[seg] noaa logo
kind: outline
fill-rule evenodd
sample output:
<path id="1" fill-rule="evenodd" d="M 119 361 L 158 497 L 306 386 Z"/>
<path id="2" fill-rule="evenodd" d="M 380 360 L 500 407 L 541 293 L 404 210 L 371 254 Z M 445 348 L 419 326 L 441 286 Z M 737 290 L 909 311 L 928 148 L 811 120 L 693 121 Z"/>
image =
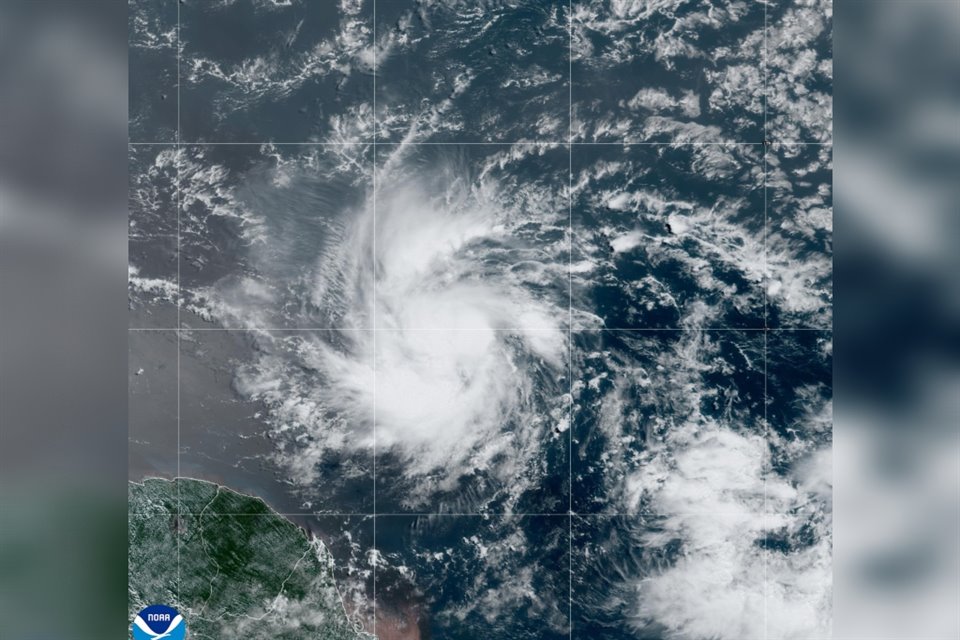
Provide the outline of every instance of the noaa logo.
<path id="1" fill-rule="evenodd" d="M 135 618 L 133 624 L 133 640 L 184 640 L 186 632 L 186 624 L 183 618 L 174 608 L 163 605 L 152 605 L 143 609 Z"/>

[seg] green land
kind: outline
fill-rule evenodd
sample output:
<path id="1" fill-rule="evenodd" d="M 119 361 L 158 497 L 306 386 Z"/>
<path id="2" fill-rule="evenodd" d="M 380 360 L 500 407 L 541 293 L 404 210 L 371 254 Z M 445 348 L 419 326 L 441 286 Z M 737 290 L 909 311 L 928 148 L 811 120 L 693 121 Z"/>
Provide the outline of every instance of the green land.
<path id="1" fill-rule="evenodd" d="M 301 528 L 273 512 L 263 501 L 205 481 L 150 479 L 129 485 L 129 619 L 149 604 L 165 604 L 176 607 L 186 620 L 190 640 L 221 640 L 227 638 L 294 640 L 322 640 L 371 639 L 346 614 L 333 576 L 334 561 L 321 541 L 309 538 Z"/>

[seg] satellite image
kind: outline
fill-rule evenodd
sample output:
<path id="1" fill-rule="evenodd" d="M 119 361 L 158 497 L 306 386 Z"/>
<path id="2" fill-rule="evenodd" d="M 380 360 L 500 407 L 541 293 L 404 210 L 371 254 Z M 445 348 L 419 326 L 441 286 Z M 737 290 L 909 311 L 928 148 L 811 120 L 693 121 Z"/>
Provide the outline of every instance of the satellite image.
<path id="1" fill-rule="evenodd" d="M 129 16 L 129 608 L 131 619 L 148 605 L 168 605 L 183 614 L 189 638 L 444 640 L 745 640 L 829 638 L 832 618 L 832 7 L 822 0 L 133 0 Z"/>

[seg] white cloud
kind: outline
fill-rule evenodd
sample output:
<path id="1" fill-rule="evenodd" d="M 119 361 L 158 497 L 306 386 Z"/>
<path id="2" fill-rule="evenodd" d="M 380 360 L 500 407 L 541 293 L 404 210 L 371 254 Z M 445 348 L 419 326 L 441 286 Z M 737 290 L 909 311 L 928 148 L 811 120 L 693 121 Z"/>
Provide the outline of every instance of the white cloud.
<path id="1" fill-rule="evenodd" d="M 831 585 L 830 537 L 827 523 L 820 522 L 815 543 L 785 551 L 762 543 L 766 538 L 794 534 L 801 525 L 818 522 L 817 517 L 830 518 L 823 500 L 824 469 L 829 469 L 829 454 L 819 454 L 803 466 L 796 484 L 772 471 L 769 447 L 762 436 L 743 434 L 710 423 L 689 424 L 672 432 L 662 448 L 653 452 L 641 469 L 629 479 L 635 508 L 641 495 L 658 518 L 641 540 L 647 549 L 661 548 L 678 540 L 683 545 L 676 560 L 669 567 L 636 580 L 637 612 L 642 620 L 653 620 L 667 627 L 669 637 L 686 639 L 801 638 L 829 637 Z"/>
<path id="2" fill-rule="evenodd" d="M 458 176 L 438 187 L 391 174 L 389 161 L 382 174 L 376 212 L 369 206 L 359 209 L 339 239 L 339 246 L 319 258 L 315 274 L 313 297 L 318 305 L 334 299 L 351 322 L 342 335 L 312 334 L 262 340 L 267 355 L 241 375 L 239 388 L 250 397 L 268 402 L 276 428 L 303 434 L 288 463 L 306 484 L 313 478 L 312 466 L 328 451 L 370 451 L 374 444 L 373 418 L 376 413 L 376 446 L 381 454 L 390 450 L 402 461 L 407 475 L 431 475 L 436 484 L 419 483 L 425 494 L 437 487 L 452 487 L 461 476 L 481 469 L 506 481 L 542 453 L 542 443 L 568 428 L 566 390 L 558 378 L 566 374 L 567 337 L 562 323 L 569 311 L 534 295 L 529 284 L 549 282 L 556 270 L 565 278 L 567 269 L 515 234 L 538 213 L 528 208 L 522 221 L 513 213 L 522 205 L 502 193 L 495 180 L 487 175 L 468 185 Z M 378 332 L 368 330 L 374 308 Z M 407 496 L 411 504 L 427 496 Z"/>

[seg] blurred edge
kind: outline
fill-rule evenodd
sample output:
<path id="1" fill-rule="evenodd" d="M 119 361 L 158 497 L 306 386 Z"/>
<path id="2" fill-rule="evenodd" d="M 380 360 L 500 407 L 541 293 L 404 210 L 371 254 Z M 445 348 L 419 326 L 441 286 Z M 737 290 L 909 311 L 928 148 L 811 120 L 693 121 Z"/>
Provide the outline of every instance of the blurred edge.
<path id="1" fill-rule="evenodd" d="M 126 110 L 127 80 L 126 57 L 127 8 L 124 1 L 0 0 L 0 639 L 106 640 L 126 637 Z"/>
<path id="2" fill-rule="evenodd" d="M 846 639 L 955 639 L 960 637 L 960 282 L 960 50 L 960 2 L 935 0 L 885 1 L 835 0 L 835 282 L 834 637 Z"/>
<path id="3" fill-rule="evenodd" d="M 126 534 L 126 4 L 107 0 L 6 0 L 0 4 L 0 637 L 11 640 L 33 638 L 106 639 L 125 635 Z M 960 231 L 960 3 L 940 0 L 835 0 L 836 403 L 835 412 L 835 638 L 960 638 L 960 304 L 958 240 Z"/>

